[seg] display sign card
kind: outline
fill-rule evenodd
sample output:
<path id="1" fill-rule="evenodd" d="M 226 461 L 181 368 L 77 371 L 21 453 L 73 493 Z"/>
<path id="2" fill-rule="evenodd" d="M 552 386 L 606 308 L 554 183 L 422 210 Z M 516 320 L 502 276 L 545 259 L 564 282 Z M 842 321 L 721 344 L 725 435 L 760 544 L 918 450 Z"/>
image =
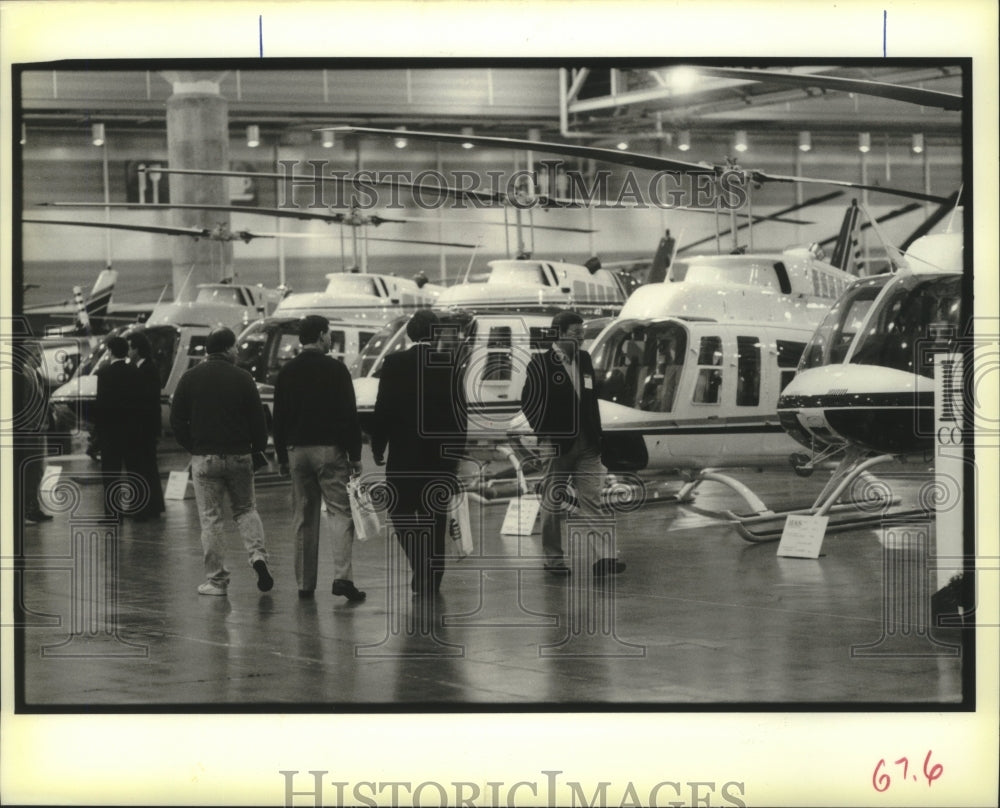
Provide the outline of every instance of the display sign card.
<path id="1" fill-rule="evenodd" d="M 168 481 L 164 495 L 164 499 L 169 500 L 182 500 L 193 496 L 188 486 L 189 480 L 189 471 L 186 469 L 182 471 L 170 471 Z"/>
<path id="2" fill-rule="evenodd" d="M 540 509 L 540 498 L 535 495 L 523 495 L 512 499 L 509 504 L 500 531 L 501 535 L 531 536 L 535 531 L 535 526 Z"/>
<path id="3" fill-rule="evenodd" d="M 778 556 L 806 558 L 818 558 L 828 522 L 828 516 L 814 516 L 798 514 L 788 514 L 777 551 Z"/>

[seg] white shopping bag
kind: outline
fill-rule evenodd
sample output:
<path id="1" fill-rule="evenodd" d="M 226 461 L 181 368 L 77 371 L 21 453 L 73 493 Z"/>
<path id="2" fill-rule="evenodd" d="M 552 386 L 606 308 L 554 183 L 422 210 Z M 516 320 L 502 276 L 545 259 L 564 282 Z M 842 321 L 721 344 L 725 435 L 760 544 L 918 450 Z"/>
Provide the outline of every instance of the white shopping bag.
<path id="1" fill-rule="evenodd" d="M 464 491 L 454 494 L 449 504 L 447 533 L 452 550 L 457 558 L 465 558 L 473 552 L 473 544 L 471 532 L 471 522 L 469 513 L 468 498 Z"/>
<path id="2" fill-rule="evenodd" d="M 355 539 L 362 542 L 379 536 L 382 531 L 382 524 L 374 506 L 367 486 L 362 485 L 358 477 L 351 477 L 346 485 L 355 531 Z"/>

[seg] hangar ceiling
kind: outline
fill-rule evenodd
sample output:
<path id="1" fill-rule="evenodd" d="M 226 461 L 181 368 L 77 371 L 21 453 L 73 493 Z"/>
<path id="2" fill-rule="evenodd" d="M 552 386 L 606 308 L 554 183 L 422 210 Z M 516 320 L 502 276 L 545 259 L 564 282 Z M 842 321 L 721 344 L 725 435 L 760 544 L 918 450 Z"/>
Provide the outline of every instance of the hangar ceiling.
<path id="1" fill-rule="evenodd" d="M 625 68 L 595 67 L 449 65 L 356 67 L 345 69 L 232 69 L 200 74 L 215 76 L 228 103 L 231 129 L 259 124 L 263 135 L 284 143 L 300 143 L 314 137 L 315 128 L 342 123 L 456 131 L 468 125 L 485 134 L 524 138 L 531 129 L 544 139 L 608 139 L 624 135 L 672 144 L 679 129 L 715 135 L 741 128 L 782 139 L 802 130 L 822 132 L 847 144 L 862 130 L 878 134 L 919 132 L 951 144 L 960 142 L 962 127 L 960 111 L 851 91 L 850 80 L 961 97 L 963 80 L 959 66 L 941 63 L 851 66 L 777 66 L 748 77 L 722 70 L 720 65 L 641 64 Z M 77 130 L 99 119 L 121 130 L 159 130 L 165 126 L 165 101 L 172 91 L 168 71 L 103 69 L 29 69 L 21 74 L 23 121 L 31 130 Z"/>

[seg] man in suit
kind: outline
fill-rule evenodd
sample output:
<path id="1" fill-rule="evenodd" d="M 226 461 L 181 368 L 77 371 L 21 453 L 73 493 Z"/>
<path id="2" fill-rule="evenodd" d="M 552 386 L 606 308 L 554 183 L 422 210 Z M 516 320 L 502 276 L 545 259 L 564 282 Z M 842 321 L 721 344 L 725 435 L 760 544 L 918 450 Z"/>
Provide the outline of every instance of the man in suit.
<path id="1" fill-rule="evenodd" d="M 352 559 L 354 528 L 346 486 L 351 474 L 360 475 L 362 438 L 352 380 L 349 372 L 341 361 L 329 355 L 331 344 L 329 321 L 323 316 L 309 315 L 302 319 L 299 328 L 300 353 L 283 366 L 278 375 L 274 392 L 273 437 L 281 474 L 292 479 L 292 521 L 295 538 L 295 571 L 300 599 L 312 598 L 316 587 L 321 513 L 325 510 L 333 544 L 334 577 L 331 592 L 352 602 L 364 602 L 367 593 L 356 588 L 353 579 Z"/>
<path id="2" fill-rule="evenodd" d="M 447 520 L 447 503 L 441 501 L 439 486 L 457 490 L 457 454 L 465 443 L 466 413 L 456 359 L 433 349 L 431 344 L 440 321 L 432 311 L 422 309 L 413 314 L 407 326 L 407 335 L 414 344 L 407 350 L 387 357 L 381 373 L 371 430 L 372 449 L 376 464 L 382 465 L 387 443 L 389 452 L 386 468 L 386 482 L 394 489 L 395 499 L 389 515 L 397 526 L 397 536 L 409 561 L 412 572 L 411 588 L 416 596 L 427 597 L 438 592 L 443 574 Z M 403 526 L 402 520 L 426 521 L 429 531 Z"/>
<path id="3" fill-rule="evenodd" d="M 550 457 L 542 485 L 542 538 L 545 570 L 558 575 L 569 575 L 562 534 L 565 515 L 560 505 L 565 499 L 565 491 L 572 483 L 582 518 L 590 523 L 588 535 L 594 558 L 593 573 L 596 577 L 623 572 L 626 565 L 614 557 L 612 543 L 604 530 L 593 522 L 601 516 L 600 500 L 606 471 L 601 461 L 602 430 L 593 365 L 589 353 L 578 348 L 583 332 L 583 319 L 575 312 L 560 312 L 553 318 L 552 326 L 556 339 L 546 352 L 534 355 L 530 361 L 521 395 L 521 405 L 526 418 Z"/>
<path id="4" fill-rule="evenodd" d="M 104 482 L 104 515 L 112 516 L 119 512 L 113 501 L 113 488 L 123 481 L 122 470 L 130 465 L 139 432 L 136 414 L 140 406 L 138 392 L 140 385 L 138 370 L 127 362 L 128 342 L 124 337 L 115 336 L 108 339 L 107 346 L 111 360 L 109 364 L 97 371 L 97 386 L 94 417 L 95 428 L 100 440 L 101 456 L 101 466 Z"/>
<path id="5" fill-rule="evenodd" d="M 157 440 L 161 433 L 161 406 L 160 402 L 161 386 L 160 372 L 152 357 L 152 350 L 149 340 L 143 332 L 139 331 L 129 335 L 127 339 L 129 347 L 129 361 L 138 371 L 138 408 L 135 414 L 136 426 L 136 441 L 131 456 L 130 470 L 141 476 L 148 483 L 149 497 L 133 517 L 140 521 L 158 518 L 166 510 L 157 461 Z"/>
<path id="6" fill-rule="evenodd" d="M 198 588 L 199 595 L 226 596 L 230 575 L 225 563 L 224 504 L 228 494 L 233 521 L 239 531 L 260 591 L 267 592 L 274 586 L 268 567 L 263 525 L 255 503 L 252 453 L 265 451 L 268 437 L 265 414 L 255 382 L 248 372 L 236 366 L 236 335 L 225 327 L 210 331 L 206 341 L 206 360 L 187 370 L 179 381 L 172 403 L 170 421 L 178 443 L 192 455 L 191 472 L 200 521 L 206 579 Z"/>

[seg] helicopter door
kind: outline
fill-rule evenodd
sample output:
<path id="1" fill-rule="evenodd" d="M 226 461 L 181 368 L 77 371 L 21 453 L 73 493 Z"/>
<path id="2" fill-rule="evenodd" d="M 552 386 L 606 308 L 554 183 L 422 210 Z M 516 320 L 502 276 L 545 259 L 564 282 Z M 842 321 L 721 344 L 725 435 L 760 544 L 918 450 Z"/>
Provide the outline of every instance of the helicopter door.
<path id="1" fill-rule="evenodd" d="M 489 411 L 516 411 L 519 405 L 519 399 L 531 353 L 528 338 L 522 321 L 517 318 L 493 317 L 480 317 L 474 322 L 465 380 L 466 394 L 471 406 Z"/>

